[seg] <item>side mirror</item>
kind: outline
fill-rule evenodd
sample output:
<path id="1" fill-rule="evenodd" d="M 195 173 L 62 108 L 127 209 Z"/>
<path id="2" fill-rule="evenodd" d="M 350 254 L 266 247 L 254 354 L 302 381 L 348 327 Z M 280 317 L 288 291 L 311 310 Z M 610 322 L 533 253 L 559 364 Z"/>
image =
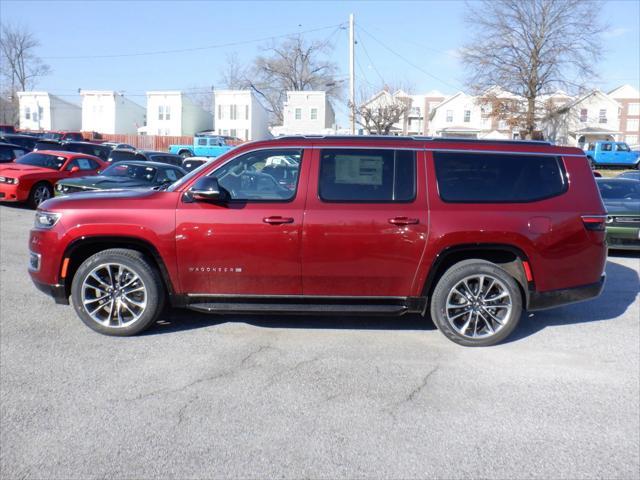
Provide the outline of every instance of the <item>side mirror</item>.
<path id="1" fill-rule="evenodd" d="M 77 166 L 73 166 L 70 171 L 70 173 L 75 173 L 80 171 L 80 168 Z"/>
<path id="2" fill-rule="evenodd" d="M 199 201 L 225 201 L 229 199 L 229 194 L 224 188 L 220 187 L 216 177 L 204 176 L 197 180 L 190 190 L 188 192 L 192 200 Z"/>

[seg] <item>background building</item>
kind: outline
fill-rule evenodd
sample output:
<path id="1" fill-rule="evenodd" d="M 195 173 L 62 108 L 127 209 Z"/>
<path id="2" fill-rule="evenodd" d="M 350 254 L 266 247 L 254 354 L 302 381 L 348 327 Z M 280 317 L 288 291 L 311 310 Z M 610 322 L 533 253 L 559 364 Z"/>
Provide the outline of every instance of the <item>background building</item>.
<path id="1" fill-rule="evenodd" d="M 620 106 L 620 116 L 619 127 L 621 140 L 625 141 L 631 146 L 637 147 L 640 142 L 640 91 L 629 85 L 623 85 L 608 93 L 608 96 L 617 101 Z"/>
<path id="2" fill-rule="evenodd" d="M 81 127 L 81 108 L 77 105 L 68 102 L 46 92 L 18 92 L 19 106 L 19 128 L 23 130 L 60 130 L 79 131 Z"/>
<path id="3" fill-rule="evenodd" d="M 274 135 L 317 134 L 330 134 L 335 133 L 335 114 L 332 106 L 329 101 L 325 91 L 287 91 L 287 100 L 284 105 L 283 112 L 283 125 L 272 129 Z"/>
<path id="4" fill-rule="evenodd" d="M 195 104 L 190 98 L 180 91 L 149 91 L 147 95 L 147 111 L 146 115 L 147 121 L 146 133 L 152 135 L 175 136 L 191 136 L 200 131 L 212 129 L 213 123 L 213 116 Z"/>
<path id="5" fill-rule="evenodd" d="M 139 128 L 145 125 L 146 109 L 123 96 L 123 94 L 113 91 L 98 91 L 82 90 L 80 94 L 82 98 L 82 131 L 110 134 L 136 134 Z"/>
<path id="6" fill-rule="evenodd" d="M 213 101 L 214 120 L 213 125 L 214 129 L 218 135 L 233 136 L 247 141 L 267 139 L 271 136 L 268 126 L 268 113 L 264 107 L 257 99 L 254 93 L 250 90 L 215 90 Z"/>

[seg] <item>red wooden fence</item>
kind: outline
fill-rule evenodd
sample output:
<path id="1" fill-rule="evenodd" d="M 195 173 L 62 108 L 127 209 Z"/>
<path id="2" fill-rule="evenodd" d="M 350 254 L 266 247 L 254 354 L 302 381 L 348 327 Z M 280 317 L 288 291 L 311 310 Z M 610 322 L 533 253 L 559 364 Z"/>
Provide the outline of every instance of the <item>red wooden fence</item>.
<path id="1" fill-rule="evenodd" d="M 174 144 L 189 145 L 193 144 L 193 136 L 163 136 L 153 135 L 99 134 L 95 136 L 90 132 L 83 132 L 84 137 L 91 140 L 110 142 L 125 143 L 133 146 L 139 149 L 145 150 L 168 151 L 170 145 Z M 232 144 L 235 142 L 229 142 Z"/>

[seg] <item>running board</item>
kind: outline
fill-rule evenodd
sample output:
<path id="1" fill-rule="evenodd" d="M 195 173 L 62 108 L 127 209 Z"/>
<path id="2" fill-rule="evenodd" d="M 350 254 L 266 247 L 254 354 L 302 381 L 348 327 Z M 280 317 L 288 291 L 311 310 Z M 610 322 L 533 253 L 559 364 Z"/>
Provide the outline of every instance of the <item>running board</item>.
<path id="1" fill-rule="evenodd" d="M 232 303 L 213 302 L 209 303 L 192 303 L 186 307 L 197 312 L 211 313 L 242 314 L 312 314 L 335 315 L 391 315 L 399 316 L 410 312 L 409 308 L 405 305 L 381 304 L 366 305 L 360 304 L 315 304 L 309 303 L 299 304 L 285 303 L 287 304 L 269 303 Z"/>

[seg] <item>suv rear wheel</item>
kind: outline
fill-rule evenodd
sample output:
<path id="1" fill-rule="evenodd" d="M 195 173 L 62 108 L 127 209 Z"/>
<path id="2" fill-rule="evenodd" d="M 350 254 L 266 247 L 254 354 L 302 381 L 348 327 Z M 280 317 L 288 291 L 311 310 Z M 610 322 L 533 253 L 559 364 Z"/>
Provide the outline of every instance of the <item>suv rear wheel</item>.
<path id="1" fill-rule="evenodd" d="M 515 280 L 512 276 L 495 264 L 482 260 L 465 260 L 450 267 L 439 280 L 434 290 L 431 301 L 431 317 L 440 331 L 452 341 L 465 346 L 487 346 L 495 344 L 506 338 L 515 328 L 522 314 L 522 300 L 520 290 Z"/>
<path id="2" fill-rule="evenodd" d="M 97 253 L 85 260 L 78 269 L 73 279 L 71 292 L 75 310 L 85 324 L 94 330 L 107 335 L 122 336 L 133 335 L 142 331 L 154 322 L 162 310 L 164 301 L 164 290 L 161 278 L 156 270 L 139 251 L 126 249 L 109 249 Z"/>

